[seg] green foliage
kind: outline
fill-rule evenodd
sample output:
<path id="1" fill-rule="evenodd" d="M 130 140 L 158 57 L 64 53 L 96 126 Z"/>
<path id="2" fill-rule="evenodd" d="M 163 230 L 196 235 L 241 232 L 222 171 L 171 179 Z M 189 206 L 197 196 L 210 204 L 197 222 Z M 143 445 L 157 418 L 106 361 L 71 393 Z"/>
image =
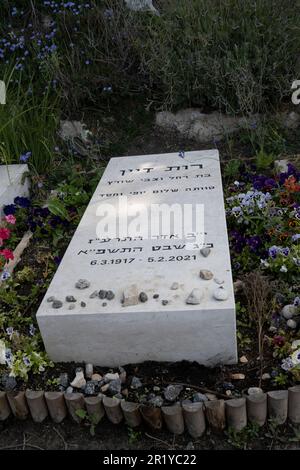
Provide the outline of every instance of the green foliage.
<path id="1" fill-rule="evenodd" d="M 96 426 L 98 423 L 98 419 L 95 414 L 94 416 L 93 414 L 91 415 L 87 413 L 84 409 L 77 409 L 75 413 L 81 420 L 84 420 L 89 427 L 91 436 L 95 436 L 95 430 Z"/>
<path id="2" fill-rule="evenodd" d="M 30 167 L 39 173 L 45 173 L 49 168 L 53 160 L 55 141 L 55 134 L 58 122 L 57 98 L 53 98 L 47 91 L 43 96 L 39 93 L 35 93 L 34 86 L 31 81 L 26 87 L 22 82 L 20 77 L 17 88 L 8 82 L 6 104 L 0 106 L 0 164 L 19 163 L 21 155 L 31 151 L 31 156 L 28 161 Z M 32 87 L 33 91 L 28 92 Z"/>
<path id="3" fill-rule="evenodd" d="M 273 165 L 274 161 L 274 157 L 272 154 L 268 154 L 261 149 L 256 155 L 256 157 L 255 162 L 258 170 L 265 170 L 269 168 Z"/>
<path id="4" fill-rule="evenodd" d="M 137 443 L 142 437 L 142 433 L 131 428 L 132 427 L 127 427 L 128 433 L 128 443 L 132 445 Z"/>
<path id="5" fill-rule="evenodd" d="M 259 431 L 260 429 L 258 425 L 254 423 L 251 423 L 241 431 L 237 431 L 231 428 L 226 431 L 227 438 L 229 443 L 234 447 L 238 449 L 245 450 L 251 448 L 251 444 L 254 439 L 259 437 Z"/>
<path id="6" fill-rule="evenodd" d="M 236 159 L 231 159 L 226 165 L 223 173 L 226 178 L 233 179 L 235 178 L 239 175 L 239 171 L 241 163 L 240 160 Z"/>
<path id="7" fill-rule="evenodd" d="M 275 385 L 281 387 L 285 387 L 288 385 L 289 379 L 287 374 L 283 372 L 278 373 L 274 378 L 273 381 Z"/>
<path id="8" fill-rule="evenodd" d="M 65 205 L 56 197 L 55 197 L 53 198 L 52 198 L 48 201 L 47 206 L 50 212 L 55 215 L 61 217 L 62 219 L 69 220 L 69 217 L 68 212 Z"/>

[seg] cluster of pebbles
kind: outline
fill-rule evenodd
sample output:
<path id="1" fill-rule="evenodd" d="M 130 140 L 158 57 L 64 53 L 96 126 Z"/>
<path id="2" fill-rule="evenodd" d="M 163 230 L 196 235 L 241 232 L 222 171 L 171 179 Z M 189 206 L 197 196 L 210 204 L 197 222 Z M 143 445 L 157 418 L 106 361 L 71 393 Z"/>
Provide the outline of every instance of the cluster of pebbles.
<path id="1" fill-rule="evenodd" d="M 298 329 L 296 328 L 300 326 L 300 315 L 299 308 L 292 304 L 286 304 L 282 309 L 280 313 L 282 319 L 286 321 L 286 323 L 287 327 L 293 330 Z"/>
<path id="2" fill-rule="evenodd" d="M 213 280 L 217 285 L 213 290 L 212 297 L 218 301 L 224 301 L 228 299 L 228 292 L 224 285 L 224 281 L 214 277 L 214 273 L 207 269 L 201 269 L 199 275 L 200 279 L 204 281 L 209 281 Z M 148 301 L 148 297 L 147 293 L 143 291 L 139 292 L 136 285 L 133 285 L 124 290 L 121 300 L 122 307 L 136 305 L 140 303 L 145 303 Z M 90 299 L 98 298 L 103 301 L 102 305 L 103 307 L 107 306 L 106 300 L 111 302 L 115 297 L 115 293 L 111 290 L 106 290 L 102 289 L 93 291 L 89 296 Z M 204 289 L 199 286 L 199 288 L 194 288 L 187 297 L 185 303 L 191 305 L 197 305 L 201 303 L 204 297 Z M 79 290 L 84 290 L 90 287 L 90 282 L 85 279 L 79 279 L 75 284 L 75 288 Z M 52 303 L 52 307 L 56 309 L 63 307 L 63 302 L 52 296 L 47 299 L 47 301 Z M 69 304 L 68 309 L 70 310 L 74 309 L 77 299 L 71 295 L 67 295 L 65 301 Z M 200 250 L 201 255 L 206 259 L 210 254 L 212 249 L 205 247 Z M 169 289 L 173 291 L 178 290 L 180 286 L 178 282 L 173 282 Z M 161 299 L 160 301 L 162 306 L 168 305 L 170 301 L 167 299 Z M 159 297 L 159 293 L 155 293 L 152 297 L 158 301 Z M 86 302 L 80 301 L 80 307 L 86 307 Z"/>
<path id="3" fill-rule="evenodd" d="M 161 407 L 165 404 L 170 404 L 184 402 L 189 403 L 206 401 L 216 399 L 215 395 L 204 394 L 197 392 L 191 388 L 178 384 L 170 384 L 164 387 L 153 384 L 143 384 L 141 379 L 136 376 L 128 376 L 124 368 L 120 366 L 117 371 L 112 370 L 104 374 L 98 372 L 94 372 L 94 368 L 92 364 L 86 364 L 85 368 L 81 367 L 76 368 L 75 372 L 75 376 L 71 382 L 66 372 L 60 374 L 59 380 L 59 391 L 70 393 L 80 392 L 88 396 L 94 396 L 100 394 L 121 399 L 127 399 L 129 394 L 135 401 L 157 407 Z"/>

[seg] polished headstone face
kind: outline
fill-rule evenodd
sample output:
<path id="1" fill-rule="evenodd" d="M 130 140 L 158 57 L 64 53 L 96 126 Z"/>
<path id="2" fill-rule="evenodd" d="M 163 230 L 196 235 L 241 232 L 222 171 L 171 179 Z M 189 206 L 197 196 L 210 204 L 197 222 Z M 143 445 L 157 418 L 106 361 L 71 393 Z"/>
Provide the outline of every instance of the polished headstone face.
<path id="1" fill-rule="evenodd" d="M 207 365 L 236 362 L 235 309 L 222 187 L 218 151 L 186 152 L 182 157 L 177 153 L 116 158 L 111 159 L 60 265 L 38 312 L 37 316 L 47 351 L 55 361 L 82 360 L 110 366 L 149 360 L 194 360 Z M 66 296 L 74 296 L 77 302 L 66 302 Z M 54 296 L 62 305 L 47 301 Z M 103 291 L 100 295 L 92 294 L 96 291 Z"/>
<path id="2" fill-rule="evenodd" d="M 20 196 L 24 196 L 28 197 L 29 193 L 29 184 L 28 179 L 23 180 L 24 175 L 28 170 L 27 165 L 23 164 L 17 164 L 13 165 L 0 165 L 0 216 L 4 215 L 2 211 L 4 205 L 12 204 L 15 197 Z"/>

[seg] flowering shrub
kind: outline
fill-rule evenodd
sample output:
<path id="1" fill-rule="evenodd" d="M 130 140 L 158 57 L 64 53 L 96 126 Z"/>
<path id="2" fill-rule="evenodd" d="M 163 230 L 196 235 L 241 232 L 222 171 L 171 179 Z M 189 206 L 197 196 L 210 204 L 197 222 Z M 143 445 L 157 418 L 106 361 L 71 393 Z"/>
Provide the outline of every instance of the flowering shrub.
<path id="1" fill-rule="evenodd" d="M 292 344 L 290 350 L 290 355 L 284 359 L 283 359 L 281 363 L 281 367 L 285 372 L 289 372 L 290 373 L 294 376 L 295 380 L 300 381 L 300 340 L 295 340 Z"/>
<path id="2" fill-rule="evenodd" d="M 300 236 L 299 232 L 300 224 L 300 173 L 293 165 L 289 164 L 287 172 L 278 174 L 272 178 L 245 171 L 242 176 L 244 181 L 234 183 L 229 189 L 230 194 L 226 200 L 226 209 L 233 263 L 233 267 L 236 272 L 259 268 L 260 267 L 268 272 L 281 276 L 296 276 L 299 271 L 300 263 Z"/>

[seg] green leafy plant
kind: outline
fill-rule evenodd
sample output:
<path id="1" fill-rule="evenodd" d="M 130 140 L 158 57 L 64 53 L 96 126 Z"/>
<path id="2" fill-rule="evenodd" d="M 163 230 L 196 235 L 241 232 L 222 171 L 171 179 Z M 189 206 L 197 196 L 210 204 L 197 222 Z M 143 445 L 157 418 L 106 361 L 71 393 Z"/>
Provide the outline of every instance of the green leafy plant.
<path id="1" fill-rule="evenodd" d="M 98 420 L 96 416 L 92 414 L 93 415 L 89 415 L 84 409 L 77 409 L 75 413 L 80 418 L 89 426 L 89 428 L 91 436 L 95 436 L 95 430 L 97 423 L 98 425 Z"/>

